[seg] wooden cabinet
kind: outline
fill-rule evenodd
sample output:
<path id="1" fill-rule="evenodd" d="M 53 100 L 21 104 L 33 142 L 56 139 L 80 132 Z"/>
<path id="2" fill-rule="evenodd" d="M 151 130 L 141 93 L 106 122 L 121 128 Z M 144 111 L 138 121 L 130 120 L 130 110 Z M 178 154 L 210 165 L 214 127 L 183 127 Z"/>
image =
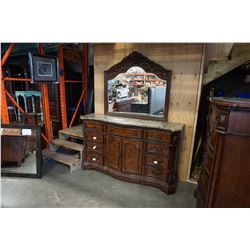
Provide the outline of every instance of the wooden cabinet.
<path id="1" fill-rule="evenodd" d="M 211 103 L 208 121 L 206 148 L 203 158 L 202 169 L 198 183 L 197 196 L 197 207 L 250 207 L 250 135 L 250 99 L 213 98 Z"/>
<path id="2" fill-rule="evenodd" d="M 19 134 L 13 135 L 15 134 L 8 134 L 8 132 L 2 135 L 1 136 L 1 162 L 3 166 L 3 163 L 16 162 L 18 167 L 20 167 L 22 162 L 29 154 L 31 152 L 35 149 L 35 139 L 34 135 L 28 136 Z"/>
<path id="3" fill-rule="evenodd" d="M 183 125 L 178 126 L 164 122 L 148 121 L 143 121 L 138 119 L 122 118 L 117 118 L 109 116 L 91 114 L 93 115 L 82 116 L 83 123 L 84 145 L 84 154 L 83 169 L 93 169 L 101 171 L 123 180 L 143 184 L 154 186 L 159 188 L 166 193 L 170 194 L 176 192 L 177 178 L 177 161 L 178 145 Z M 175 131 L 173 131 L 173 126 L 177 126 Z"/>
<path id="4" fill-rule="evenodd" d="M 107 148 L 106 155 L 106 166 L 114 169 L 121 170 L 121 167 L 123 172 L 135 174 L 140 174 L 141 172 L 141 158 L 142 142 L 129 139 L 122 138 L 118 138 L 111 135 L 108 135 L 106 144 Z"/>
<path id="5" fill-rule="evenodd" d="M 142 154 L 142 141 L 127 139 L 123 138 L 122 147 L 122 171 L 127 173 L 136 174 L 141 174 Z"/>

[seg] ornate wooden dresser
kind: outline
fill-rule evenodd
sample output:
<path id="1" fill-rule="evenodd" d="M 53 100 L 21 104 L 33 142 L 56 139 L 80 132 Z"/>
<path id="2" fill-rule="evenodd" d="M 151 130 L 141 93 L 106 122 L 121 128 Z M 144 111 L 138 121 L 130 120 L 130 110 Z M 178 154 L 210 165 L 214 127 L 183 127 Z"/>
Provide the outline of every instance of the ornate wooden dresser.
<path id="1" fill-rule="evenodd" d="M 157 187 L 167 194 L 176 192 L 177 177 L 178 146 L 183 125 L 165 122 L 126 118 L 104 115 L 90 114 L 92 115 L 81 116 L 83 123 L 84 145 L 84 152 L 83 169 L 95 169 L 123 180 Z"/>
<path id="2" fill-rule="evenodd" d="M 215 98 L 212 99 L 208 118 L 208 124 L 206 148 L 203 160 L 202 171 L 198 182 L 197 197 L 197 207 L 250 207 L 250 99 Z"/>

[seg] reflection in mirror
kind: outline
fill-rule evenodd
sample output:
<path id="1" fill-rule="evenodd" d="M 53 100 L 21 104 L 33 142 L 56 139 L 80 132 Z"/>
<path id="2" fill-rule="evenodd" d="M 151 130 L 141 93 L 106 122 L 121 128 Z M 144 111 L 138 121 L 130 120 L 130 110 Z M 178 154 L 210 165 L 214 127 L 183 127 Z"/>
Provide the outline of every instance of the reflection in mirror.
<path id="1" fill-rule="evenodd" d="M 0 128 L 1 138 L 1 171 L 3 174 L 7 173 L 30 174 L 37 174 L 37 168 L 36 145 L 36 135 L 37 131 L 35 129 L 19 128 Z"/>
<path id="2" fill-rule="evenodd" d="M 167 87 L 168 84 L 166 80 L 161 79 L 153 73 L 147 72 L 142 68 L 137 66 L 133 66 L 127 70 L 127 72 L 118 74 L 115 78 L 107 81 L 108 89 L 108 112 L 130 112 L 148 114 L 152 115 L 156 115 L 162 117 L 164 116 L 165 106 Z"/>

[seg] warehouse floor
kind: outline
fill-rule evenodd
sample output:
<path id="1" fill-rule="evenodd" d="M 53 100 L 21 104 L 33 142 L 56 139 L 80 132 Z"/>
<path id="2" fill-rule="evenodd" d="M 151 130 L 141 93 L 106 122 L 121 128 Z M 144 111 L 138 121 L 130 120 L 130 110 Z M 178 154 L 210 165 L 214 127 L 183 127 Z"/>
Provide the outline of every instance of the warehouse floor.
<path id="1" fill-rule="evenodd" d="M 158 189 L 153 187 L 124 182 L 99 172 L 86 170 L 79 170 L 71 174 L 66 166 L 62 165 L 51 160 L 44 160 L 44 175 L 42 179 L 18 178 L 2 177 L 1 182 L 2 195 L 1 204 L 2 207 L 85 207 L 105 207 L 109 208 L 114 207 L 134 207 L 138 208 L 151 207 L 195 207 L 195 199 L 193 195 L 196 185 L 189 183 L 179 182 L 177 192 L 172 195 L 166 195 Z"/>

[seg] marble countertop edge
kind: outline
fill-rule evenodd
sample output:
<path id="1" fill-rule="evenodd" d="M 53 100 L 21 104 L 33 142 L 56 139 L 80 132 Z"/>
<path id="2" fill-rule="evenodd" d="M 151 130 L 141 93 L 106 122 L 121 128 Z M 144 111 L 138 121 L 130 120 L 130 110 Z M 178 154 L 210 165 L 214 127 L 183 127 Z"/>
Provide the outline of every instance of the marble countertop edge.
<path id="1" fill-rule="evenodd" d="M 170 122 L 158 121 L 142 119 L 132 118 L 113 116 L 105 115 L 92 113 L 92 114 L 85 115 L 81 115 L 80 118 L 83 120 L 92 120 L 101 121 L 109 123 L 114 123 L 120 125 L 136 126 L 143 127 L 160 129 L 167 130 L 174 132 L 182 131 L 184 128 L 184 124 L 174 123 Z"/>

